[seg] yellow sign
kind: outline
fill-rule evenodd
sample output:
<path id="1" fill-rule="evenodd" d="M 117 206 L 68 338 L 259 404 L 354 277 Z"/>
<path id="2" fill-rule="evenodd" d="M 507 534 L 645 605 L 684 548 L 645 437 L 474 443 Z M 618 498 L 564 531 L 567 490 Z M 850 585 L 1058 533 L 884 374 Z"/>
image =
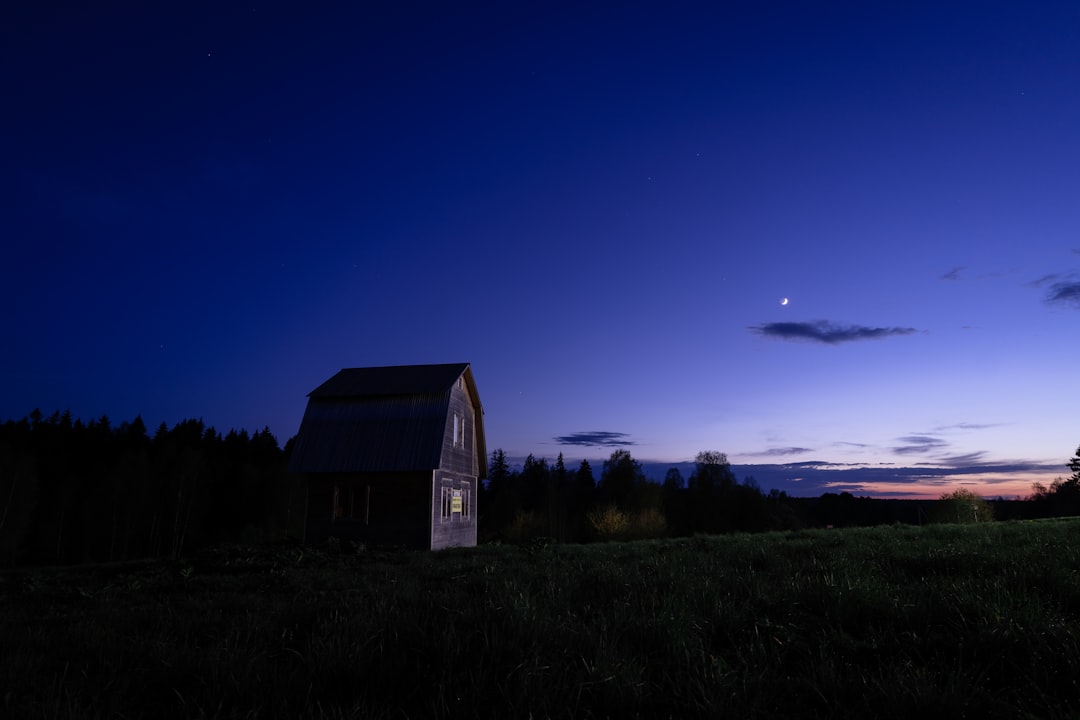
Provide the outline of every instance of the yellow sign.
<path id="1" fill-rule="evenodd" d="M 463 500 L 461 492 L 454 490 L 451 499 L 451 509 L 452 513 L 462 513 L 463 509 Z"/>

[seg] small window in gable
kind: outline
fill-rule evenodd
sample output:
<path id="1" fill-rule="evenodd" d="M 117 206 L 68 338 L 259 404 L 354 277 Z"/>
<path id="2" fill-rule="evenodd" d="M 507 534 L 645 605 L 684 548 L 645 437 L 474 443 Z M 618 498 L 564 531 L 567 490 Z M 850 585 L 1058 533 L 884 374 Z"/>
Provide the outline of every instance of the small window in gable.
<path id="1" fill-rule="evenodd" d="M 453 413 L 453 432 L 452 445 L 456 448 L 465 448 L 465 418 L 457 413 Z"/>

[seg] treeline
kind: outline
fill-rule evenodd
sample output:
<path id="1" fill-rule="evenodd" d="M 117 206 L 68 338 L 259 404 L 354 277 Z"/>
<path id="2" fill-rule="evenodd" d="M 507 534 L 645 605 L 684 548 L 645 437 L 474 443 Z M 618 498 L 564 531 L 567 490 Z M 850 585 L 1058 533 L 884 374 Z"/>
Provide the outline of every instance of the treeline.
<path id="1" fill-rule="evenodd" d="M 615 450 L 599 470 L 598 478 L 587 459 L 573 469 L 567 468 L 560 453 L 554 464 L 530 454 L 520 470 L 512 470 L 503 450 L 492 452 L 487 485 L 480 496 L 480 539 L 520 542 L 543 537 L 559 542 L 689 536 L 695 534 L 801 529 L 809 527 L 851 527 L 898 523 L 919 524 L 942 517 L 937 501 L 887 500 L 853 496 L 849 493 L 827 493 L 817 498 L 798 498 L 774 489 L 764 493 L 752 476 L 738 480 L 723 452 L 708 451 L 697 454 L 693 472 L 685 479 L 678 468 L 669 469 L 662 483 L 647 479 L 640 464 L 625 450 Z"/>
<path id="2" fill-rule="evenodd" d="M 283 450 L 267 428 L 253 434 L 232 430 L 223 434 L 199 420 L 185 420 L 170 428 L 162 423 L 151 436 L 141 418 L 114 426 L 107 417 L 85 423 L 59 411 L 46 418 L 37 410 L 25 419 L 0 423 L 0 564 L 70 564 L 156 557 L 179 558 L 181 554 L 209 544 L 299 538 L 303 532 L 304 487 L 287 470 L 288 445 Z M 553 464 L 530 454 L 520 469 L 512 469 L 502 449 L 491 454 L 488 481 L 481 486 L 479 501 L 479 541 L 526 541 L 540 537 L 562 542 L 685 536 L 701 533 L 749 532 L 835 526 L 844 527 L 898 523 L 965 522 L 1080 515 L 1080 448 L 1068 465 L 1073 475 L 1047 486 L 1035 485 L 1028 499 L 985 501 L 969 491 L 959 491 L 935 501 L 877 499 L 830 492 L 816 498 L 795 498 L 774 489 L 764 493 L 751 476 L 738 481 L 723 452 L 699 452 L 689 478 L 673 467 L 661 483 L 649 479 L 627 450 L 617 450 L 596 470 L 586 461 L 568 469 L 561 454 Z"/>
<path id="3" fill-rule="evenodd" d="M 285 453 L 268 429 L 253 433 L 232 430 L 223 435 L 200 420 L 186 420 L 168 428 L 163 422 L 151 436 L 140 417 L 114 427 L 107 417 L 85 423 L 64 412 L 45 417 L 37 410 L 26 419 L 0 424 L 0 563 L 66 564 L 178 556 L 188 550 L 212 543 L 265 540 L 296 527 L 304 501 L 295 482 L 288 477 Z"/>
<path id="4" fill-rule="evenodd" d="M 1067 466 L 1074 472 L 1069 478 L 1057 478 L 1049 487 L 1037 482 L 1033 487 L 1033 495 L 1029 498 L 1033 511 L 1040 517 L 1055 517 L 1080 515 L 1080 447 Z"/>
<path id="5" fill-rule="evenodd" d="M 662 483 L 649 480 L 627 450 L 617 450 L 604 462 L 598 479 L 587 459 L 574 469 L 567 468 L 561 453 L 554 464 L 530 454 L 520 470 L 512 470 L 503 450 L 493 451 L 489 465 L 489 480 L 480 497 L 480 539 L 519 542 L 543 537 L 560 542 L 686 536 L 698 533 L 753 532 L 821 527 L 847 527 L 892 524 L 956 523 L 1045 518 L 1080 515 L 1080 447 L 1068 464 L 1073 476 L 1055 481 L 1048 487 L 1035 483 L 1032 496 L 1022 500 L 986 500 L 967 490 L 946 494 L 937 500 L 910 500 L 857 497 L 847 492 L 825 494 L 812 498 L 792 497 L 777 489 L 764 493 L 751 476 L 739 483 L 723 452 L 699 452 L 690 478 L 684 478 L 678 468 L 671 468 Z"/>
<path id="6" fill-rule="evenodd" d="M 751 477 L 738 482 L 723 452 L 699 452 L 691 477 L 684 479 L 677 468 L 670 469 L 662 484 L 647 479 L 640 464 L 625 450 L 616 450 L 603 464 L 598 479 L 587 459 L 573 470 L 567 468 L 561 453 L 553 465 L 530 454 L 520 471 L 512 470 L 502 449 L 492 454 L 487 485 L 480 496 L 480 540 L 519 541 L 542 537 L 561 542 L 579 542 L 597 539 L 629 539 L 740 531 L 747 532 L 804 527 L 807 523 L 796 500 L 777 490 L 764 494 Z"/>

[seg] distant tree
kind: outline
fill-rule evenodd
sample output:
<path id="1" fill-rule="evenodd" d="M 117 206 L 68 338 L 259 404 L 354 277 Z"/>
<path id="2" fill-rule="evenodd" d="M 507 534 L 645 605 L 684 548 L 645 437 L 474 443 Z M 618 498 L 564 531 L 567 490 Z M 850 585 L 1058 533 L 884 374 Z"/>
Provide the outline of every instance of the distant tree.
<path id="1" fill-rule="evenodd" d="M 509 479 L 511 472 L 509 464 L 504 450 L 500 449 L 496 449 L 492 453 L 488 471 L 488 484 L 492 486 L 497 486 Z"/>
<path id="2" fill-rule="evenodd" d="M 775 529 L 788 530 L 802 529 L 805 525 L 805 521 L 799 510 L 789 499 L 786 492 L 775 488 L 770 490 L 765 499 L 769 510 L 771 524 Z"/>
<path id="3" fill-rule="evenodd" d="M 522 504 L 525 509 L 531 511 L 543 511 L 546 507 L 545 494 L 547 490 L 551 471 L 545 458 L 538 458 L 529 453 L 524 462 L 521 472 Z"/>
<path id="4" fill-rule="evenodd" d="M 582 460 L 572 477 L 568 479 L 569 487 L 567 492 L 566 513 L 567 541 L 581 541 L 588 535 L 588 526 L 586 515 L 593 506 L 594 498 L 596 491 L 596 483 L 588 460 Z"/>
<path id="5" fill-rule="evenodd" d="M 529 454 L 524 461 L 517 484 L 520 489 L 520 507 L 511 519 L 509 532 L 503 533 L 507 540 L 518 541 L 529 540 L 546 534 L 550 525 L 548 514 L 547 492 L 549 491 L 551 471 L 546 459 Z"/>
<path id="6" fill-rule="evenodd" d="M 567 540 L 568 526 L 569 474 L 565 466 L 563 455 L 560 451 L 554 466 L 548 476 L 547 500 L 548 532 L 550 536 L 562 542 Z"/>
<path id="7" fill-rule="evenodd" d="M 748 478 L 750 484 L 735 485 L 728 494 L 730 498 L 727 503 L 733 511 L 728 520 L 733 529 L 744 532 L 759 532 L 771 529 L 775 526 L 766 498 L 752 478 Z"/>
<path id="8" fill-rule="evenodd" d="M 522 503 L 519 487 L 518 477 L 512 472 L 505 452 L 500 448 L 492 452 L 489 465 L 487 487 L 480 499 L 480 528 L 488 537 L 500 537 L 521 509 Z"/>
<path id="9" fill-rule="evenodd" d="M 587 459 L 583 459 L 580 464 L 578 469 L 575 474 L 575 485 L 579 492 L 591 493 L 595 490 L 596 482 L 590 465 Z"/>
<path id="10" fill-rule="evenodd" d="M 1040 483 L 1034 483 L 1032 487 L 1033 493 L 1028 499 L 1035 508 L 1034 513 L 1037 517 L 1047 517 L 1070 516 L 1080 514 L 1080 446 L 1073 457 L 1067 462 L 1067 466 L 1073 473 L 1067 478 L 1057 477 L 1048 487 Z"/>
<path id="11" fill-rule="evenodd" d="M 557 457 L 557 459 L 554 468 L 555 471 L 560 473 L 565 476 L 567 472 L 565 465 L 564 457 L 561 451 Z"/>
<path id="12" fill-rule="evenodd" d="M 1049 487 L 1037 482 L 1032 485 L 1033 494 L 1028 499 L 1036 508 L 1034 513 L 1036 517 L 1059 517 L 1076 515 L 1080 514 L 1080 482 L 1075 481 L 1071 478 L 1065 479 L 1058 477 L 1051 483 Z"/>
<path id="13" fill-rule="evenodd" d="M 636 486 L 644 481 L 644 475 L 639 462 L 633 459 L 629 451 L 621 449 L 613 452 L 608 460 L 604 462 L 603 472 L 597 489 L 600 502 L 606 504 L 612 504 L 621 508 L 626 509 Z"/>
<path id="14" fill-rule="evenodd" d="M 725 453 L 714 451 L 703 451 L 698 453 L 695 459 L 695 468 L 689 480 L 691 519 L 691 532 L 717 533 L 733 529 L 734 517 L 737 509 L 731 503 L 733 489 L 737 483 Z"/>
<path id="15" fill-rule="evenodd" d="M 685 481 L 678 468 L 672 467 L 667 470 L 662 487 L 663 511 L 667 521 L 669 533 L 674 536 L 682 536 L 689 535 L 691 531 L 687 498 L 688 494 Z"/>
<path id="16" fill-rule="evenodd" d="M 951 493 L 947 493 L 942 495 L 935 509 L 934 517 L 940 522 L 955 523 L 974 523 L 991 521 L 993 517 L 993 512 L 989 503 L 970 489 L 962 488 Z"/>
<path id="17" fill-rule="evenodd" d="M 695 468 L 690 480 L 691 487 L 695 487 L 708 490 L 714 489 L 723 491 L 728 489 L 736 483 L 735 475 L 731 470 L 730 464 L 725 453 L 716 451 L 703 451 L 698 453 L 695 459 Z"/>

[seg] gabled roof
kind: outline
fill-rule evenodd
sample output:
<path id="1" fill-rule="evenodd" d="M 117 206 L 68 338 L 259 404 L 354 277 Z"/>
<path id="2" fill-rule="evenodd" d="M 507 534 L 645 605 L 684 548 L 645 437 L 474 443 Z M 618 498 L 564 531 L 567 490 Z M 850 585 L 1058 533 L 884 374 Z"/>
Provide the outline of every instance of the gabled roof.
<path id="1" fill-rule="evenodd" d="M 349 368 L 343 369 L 310 393 L 308 397 L 363 397 L 397 395 L 433 394 L 449 391 L 457 380 L 469 367 L 468 363 L 373 367 L 367 368 Z"/>
<path id="2" fill-rule="evenodd" d="M 295 472 L 387 472 L 429 470 L 439 467 L 443 446 L 451 393 L 457 380 L 463 377 L 475 411 L 474 429 L 480 477 L 486 477 L 486 446 L 481 407 L 469 363 L 379 367 L 343 369 L 309 394 L 309 401 L 290 460 L 290 469 Z"/>

